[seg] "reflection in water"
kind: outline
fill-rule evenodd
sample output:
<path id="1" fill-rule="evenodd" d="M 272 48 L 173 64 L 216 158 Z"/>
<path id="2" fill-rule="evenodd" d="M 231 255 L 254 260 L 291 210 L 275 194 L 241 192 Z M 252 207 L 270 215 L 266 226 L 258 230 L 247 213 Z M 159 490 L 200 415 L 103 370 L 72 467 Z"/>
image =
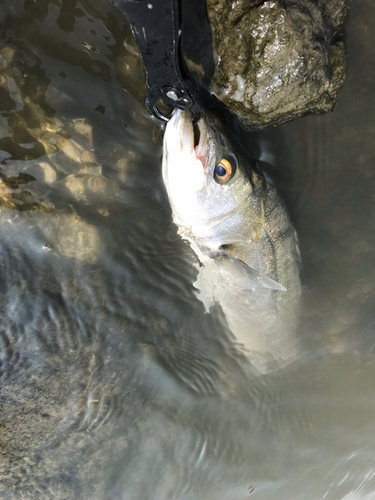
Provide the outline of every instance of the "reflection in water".
<path id="1" fill-rule="evenodd" d="M 299 334 L 305 349 L 299 360 L 283 370 L 263 376 L 254 376 L 243 356 L 238 352 L 219 306 L 206 315 L 192 285 L 196 279 L 195 258 L 186 243 L 177 238 L 161 179 L 159 127 L 143 108 L 143 70 L 138 62 L 128 28 L 114 7 L 102 1 L 19 0 L 0 8 L 0 274 L 0 498 L 5 499 L 205 499 L 370 499 L 374 497 L 373 450 L 373 383 L 375 372 L 372 334 L 374 326 L 374 230 L 373 118 L 372 31 L 366 28 L 373 4 L 353 5 L 349 27 L 349 74 L 334 114 L 309 118 L 257 134 L 258 154 L 276 180 L 298 232 L 303 259 L 304 307 Z"/>

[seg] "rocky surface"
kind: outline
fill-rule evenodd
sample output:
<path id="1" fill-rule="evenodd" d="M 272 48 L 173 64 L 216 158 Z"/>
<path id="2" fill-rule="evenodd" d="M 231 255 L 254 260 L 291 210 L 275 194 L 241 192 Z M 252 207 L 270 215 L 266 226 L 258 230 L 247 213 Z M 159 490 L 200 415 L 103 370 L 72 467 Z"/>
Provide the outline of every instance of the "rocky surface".
<path id="1" fill-rule="evenodd" d="M 337 94 L 344 81 L 346 70 L 346 58 L 342 30 L 349 8 L 349 0 L 276 0 L 263 2 L 258 0 L 207 0 L 208 17 L 213 30 L 213 46 L 216 65 L 210 87 L 218 99 L 238 116 L 243 124 L 250 129 L 258 129 L 271 124 L 283 123 L 308 113 L 318 113 L 330 111 L 335 105 Z"/>

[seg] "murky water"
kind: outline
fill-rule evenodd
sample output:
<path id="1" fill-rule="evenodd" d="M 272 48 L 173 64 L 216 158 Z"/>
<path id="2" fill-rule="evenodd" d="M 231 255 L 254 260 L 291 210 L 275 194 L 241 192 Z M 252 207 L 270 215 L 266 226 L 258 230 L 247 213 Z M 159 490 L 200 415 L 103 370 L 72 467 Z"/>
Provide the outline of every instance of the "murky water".
<path id="1" fill-rule="evenodd" d="M 283 371 L 259 377 L 254 375 L 236 349 L 218 308 L 208 316 L 194 292 L 194 257 L 187 244 L 177 238 L 160 174 L 160 128 L 143 107 L 143 75 L 136 58 L 129 31 L 116 9 L 105 1 L 24 0 L 0 5 L 0 161 L 0 495 L 2 499 L 195 499 L 333 500 L 375 498 L 374 447 L 375 404 L 373 394 L 375 367 L 373 343 L 375 294 L 374 171 L 374 51 L 372 25 L 375 9 L 373 2 L 354 3 L 348 26 L 349 73 L 335 112 L 327 116 L 310 117 L 248 137 L 249 149 L 264 163 L 279 187 L 299 235 L 303 264 L 304 303 L 299 331 L 301 358 Z"/>

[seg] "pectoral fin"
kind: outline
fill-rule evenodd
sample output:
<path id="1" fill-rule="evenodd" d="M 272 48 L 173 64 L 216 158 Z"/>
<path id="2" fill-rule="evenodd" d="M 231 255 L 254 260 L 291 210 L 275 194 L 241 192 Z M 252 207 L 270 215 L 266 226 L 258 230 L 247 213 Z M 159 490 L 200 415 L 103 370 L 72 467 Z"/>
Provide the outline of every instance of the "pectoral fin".
<path id="1" fill-rule="evenodd" d="M 216 264 L 219 266 L 221 274 L 225 274 L 232 277 L 231 281 L 238 287 L 242 289 L 246 289 L 266 288 L 282 291 L 286 291 L 286 288 L 277 282 L 269 278 L 262 276 L 260 273 L 249 266 L 242 261 L 225 254 L 215 259 Z"/>

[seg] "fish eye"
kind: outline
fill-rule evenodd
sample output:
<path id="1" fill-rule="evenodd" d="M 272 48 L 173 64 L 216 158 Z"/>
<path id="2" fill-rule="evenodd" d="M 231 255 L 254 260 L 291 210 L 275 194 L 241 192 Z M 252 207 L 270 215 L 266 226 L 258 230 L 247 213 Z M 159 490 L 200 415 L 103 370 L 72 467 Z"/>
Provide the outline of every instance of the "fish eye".
<path id="1" fill-rule="evenodd" d="M 221 184 L 226 183 L 233 177 L 236 171 L 237 165 L 237 159 L 232 155 L 221 159 L 217 166 L 215 167 L 214 172 L 214 177 L 217 182 Z"/>

